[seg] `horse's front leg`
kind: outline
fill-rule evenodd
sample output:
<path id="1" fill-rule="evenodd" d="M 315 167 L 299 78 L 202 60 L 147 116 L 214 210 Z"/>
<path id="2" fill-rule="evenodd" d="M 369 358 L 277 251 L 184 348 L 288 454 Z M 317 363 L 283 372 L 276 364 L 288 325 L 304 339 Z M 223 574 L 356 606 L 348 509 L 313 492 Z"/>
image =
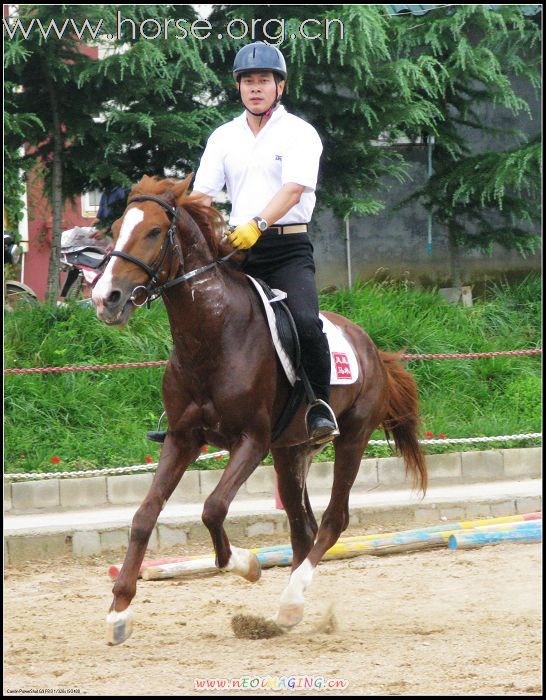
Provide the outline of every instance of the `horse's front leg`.
<path id="1" fill-rule="evenodd" d="M 132 613 L 129 606 L 136 593 L 136 582 L 151 534 L 156 524 L 158 517 L 166 502 L 179 482 L 188 465 L 197 459 L 200 447 L 196 442 L 182 441 L 169 433 L 162 449 L 159 463 L 149 492 L 135 514 L 132 522 L 129 545 L 121 570 L 113 588 L 114 598 L 107 619 L 107 642 L 112 645 L 121 643 L 129 637 L 132 631 Z"/>
<path id="2" fill-rule="evenodd" d="M 254 582 L 260 578 L 261 568 L 256 555 L 248 550 L 231 546 L 223 526 L 230 504 L 241 486 L 252 473 L 261 461 L 267 454 L 269 446 L 268 440 L 244 436 L 236 447 L 231 450 L 230 459 L 222 477 L 214 490 L 205 502 L 202 515 L 202 519 L 210 533 L 215 550 L 217 567 L 221 570 L 236 573 L 249 581 Z"/>

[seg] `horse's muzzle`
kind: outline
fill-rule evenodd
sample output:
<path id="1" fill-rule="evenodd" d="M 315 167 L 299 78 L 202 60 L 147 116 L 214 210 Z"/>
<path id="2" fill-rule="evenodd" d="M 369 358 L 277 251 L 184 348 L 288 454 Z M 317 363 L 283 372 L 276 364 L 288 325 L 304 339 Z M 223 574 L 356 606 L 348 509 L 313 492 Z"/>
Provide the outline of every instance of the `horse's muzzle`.
<path id="1" fill-rule="evenodd" d="M 95 288 L 92 295 L 92 299 L 96 309 L 96 313 L 98 318 L 108 325 L 125 325 L 128 321 L 132 312 L 135 307 L 131 299 L 131 293 L 120 289 L 111 289 L 105 294 L 100 294 L 100 288 Z"/>

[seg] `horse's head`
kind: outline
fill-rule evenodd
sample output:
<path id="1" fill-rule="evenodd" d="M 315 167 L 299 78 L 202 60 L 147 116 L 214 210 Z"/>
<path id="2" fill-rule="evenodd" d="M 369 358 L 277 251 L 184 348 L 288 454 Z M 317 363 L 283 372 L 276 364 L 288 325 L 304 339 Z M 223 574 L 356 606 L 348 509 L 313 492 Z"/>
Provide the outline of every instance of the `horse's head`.
<path id="1" fill-rule="evenodd" d="M 134 307 L 143 305 L 161 286 L 174 277 L 183 266 L 183 259 L 180 245 L 184 232 L 180 230 L 184 222 L 188 228 L 196 227 L 196 223 L 187 210 L 198 217 L 202 214 L 198 204 L 189 204 L 187 192 L 191 179 L 191 175 L 183 181 L 165 180 L 144 176 L 140 182 L 132 188 L 128 198 L 128 205 L 123 215 L 112 225 L 114 248 L 109 257 L 103 273 L 93 289 L 92 298 L 99 318 L 109 325 L 124 325 L 129 319 Z M 210 216 L 204 220 L 209 230 L 209 245 L 215 246 L 214 228 Z"/>

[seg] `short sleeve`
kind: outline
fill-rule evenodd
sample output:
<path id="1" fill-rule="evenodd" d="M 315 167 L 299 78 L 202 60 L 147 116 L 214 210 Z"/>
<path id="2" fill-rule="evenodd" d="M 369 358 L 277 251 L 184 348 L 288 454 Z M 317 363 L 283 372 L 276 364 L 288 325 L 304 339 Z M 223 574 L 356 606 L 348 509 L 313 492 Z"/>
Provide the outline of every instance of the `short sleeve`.
<path id="1" fill-rule="evenodd" d="M 282 184 L 293 182 L 305 187 L 305 192 L 314 192 L 318 176 L 320 159 L 323 148 L 319 135 L 311 125 L 305 123 L 305 128 L 295 129 L 294 137 L 290 139 L 283 157 L 282 170 Z"/>
<path id="2" fill-rule="evenodd" d="M 198 168 L 192 190 L 214 197 L 218 195 L 224 187 L 225 183 L 224 158 L 223 153 L 220 147 L 220 139 L 215 131 L 209 138 Z"/>

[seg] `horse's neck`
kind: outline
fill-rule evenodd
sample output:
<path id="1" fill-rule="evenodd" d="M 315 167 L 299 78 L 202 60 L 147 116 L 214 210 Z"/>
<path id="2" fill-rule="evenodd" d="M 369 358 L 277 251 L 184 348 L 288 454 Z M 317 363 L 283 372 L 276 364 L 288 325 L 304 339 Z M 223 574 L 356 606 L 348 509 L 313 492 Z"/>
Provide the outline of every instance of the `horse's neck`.
<path id="1" fill-rule="evenodd" d="M 174 286 L 165 293 L 164 299 L 169 317 L 173 342 L 180 358 L 185 357 L 190 361 L 190 357 L 203 350 L 203 344 L 220 333 L 229 303 L 229 298 L 223 273 L 216 265 Z M 188 273 L 214 262 L 215 258 L 203 234 L 192 218 L 182 211 L 181 229 L 185 232 L 179 236 L 178 243 L 181 247 L 183 264 L 178 271 L 178 275 Z"/>
<path id="2" fill-rule="evenodd" d="M 217 359 L 221 362 L 221 338 L 233 323 L 238 323 L 250 313 L 253 297 L 245 278 L 229 271 L 221 265 L 214 265 L 209 269 L 167 290 L 164 296 L 165 305 L 168 313 L 175 350 L 181 363 L 191 365 L 198 357 L 202 359 L 204 353 L 213 354 L 211 361 Z M 184 273 L 190 272 L 217 260 L 200 229 L 190 217 L 190 222 L 183 221 L 184 235 L 180 242 L 184 260 Z"/>
<path id="3" fill-rule="evenodd" d="M 180 218 L 178 232 L 178 243 L 181 248 L 183 259 L 184 270 L 179 270 L 179 274 L 190 271 L 213 261 L 214 257 L 204 235 L 196 223 L 182 207 L 178 215 Z M 183 235 L 180 231 L 183 230 Z"/>

